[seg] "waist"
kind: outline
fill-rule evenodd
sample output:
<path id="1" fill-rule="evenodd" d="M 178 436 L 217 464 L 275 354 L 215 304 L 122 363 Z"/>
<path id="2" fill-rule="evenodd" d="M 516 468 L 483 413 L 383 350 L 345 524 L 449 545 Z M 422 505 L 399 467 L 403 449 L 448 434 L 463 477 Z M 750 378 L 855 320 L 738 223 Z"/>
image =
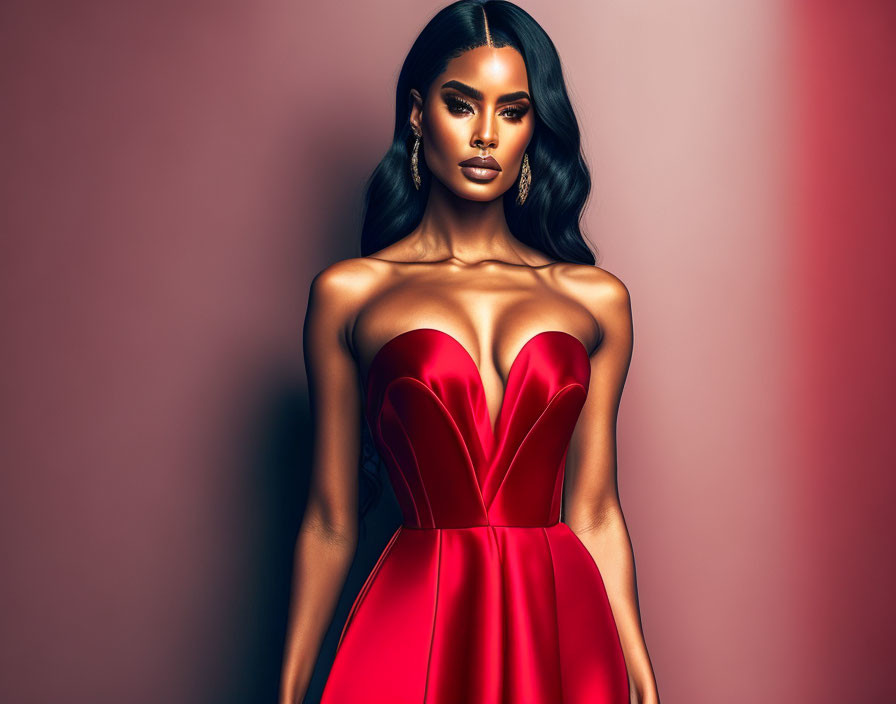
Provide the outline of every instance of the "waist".
<path id="1" fill-rule="evenodd" d="M 551 528 L 558 525 L 560 521 L 546 524 L 496 524 L 492 523 L 468 525 L 450 525 L 428 526 L 417 526 L 405 523 L 401 524 L 401 530 L 427 531 L 444 530 L 461 530 L 490 529 L 499 528 L 506 529 L 510 528 L 521 529 L 538 529 Z"/>

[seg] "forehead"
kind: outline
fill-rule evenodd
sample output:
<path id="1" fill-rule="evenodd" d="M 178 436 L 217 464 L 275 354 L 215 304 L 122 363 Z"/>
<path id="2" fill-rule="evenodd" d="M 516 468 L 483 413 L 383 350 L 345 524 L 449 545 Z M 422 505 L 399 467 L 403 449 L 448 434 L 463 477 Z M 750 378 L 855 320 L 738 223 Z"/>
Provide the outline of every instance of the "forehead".
<path id="1" fill-rule="evenodd" d="M 442 74 L 433 81 L 429 91 L 438 92 L 443 83 L 449 80 L 458 80 L 483 92 L 486 97 L 524 90 L 529 92 L 528 76 L 522 55 L 514 47 L 502 47 L 498 48 L 484 46 L 466 51 L 449 62 Z"/>

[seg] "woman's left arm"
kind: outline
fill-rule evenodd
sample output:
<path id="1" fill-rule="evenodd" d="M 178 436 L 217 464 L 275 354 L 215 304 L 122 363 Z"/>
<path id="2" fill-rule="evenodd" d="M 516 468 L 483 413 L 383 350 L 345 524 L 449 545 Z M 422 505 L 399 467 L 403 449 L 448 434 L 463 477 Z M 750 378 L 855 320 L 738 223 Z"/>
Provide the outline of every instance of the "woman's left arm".
<path id="1" fill-rule="evenodd" d="M 574 531 L 593 557 L 601 573 L 617 627 L 631 683 L 640 704 L 658 704 L 659 698 L 655 677 L 643 634 L 638 601 L 633 550 L 620 503 L 617 484 L 616 423 L 619 405 L 632 354 L 633 330 L 629 291 L 619 279 L 600 269 L 602 279 L 590 288 L 587 304 L 602 330 L 601 341 L 591 357 L 591 378 L 588 396 L 572 437 L 568 451 L 563 501 L 564 521 Z"/>

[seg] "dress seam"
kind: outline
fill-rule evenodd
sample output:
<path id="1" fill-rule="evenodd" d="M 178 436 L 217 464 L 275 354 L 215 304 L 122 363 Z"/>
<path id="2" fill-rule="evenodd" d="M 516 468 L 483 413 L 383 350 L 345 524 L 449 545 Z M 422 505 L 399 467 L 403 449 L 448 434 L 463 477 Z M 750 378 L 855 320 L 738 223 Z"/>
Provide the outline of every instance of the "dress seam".
<path id="1" fill-rule="evenodd" d="M 405 440 L 414 463 L 415 472 L 420 481 L 421 493 L 425 501 L 425 505 L 429 512 L 429 519 L 434 526 L 436 521 L 425 487 L 425 483 L 414 448 L 403 421 L 399 418 L 397 425 Z M 423 526 L 423 519 L 419 511 L 415 495 L 408 482 L 404 472 L 399 469 L 398 473 L 403 483 L 407 488 L 416 519 L 419 525 Z M 394 452 L 390 446 L 384 442 L 384 444 L 388 450 L 395 466 L 400 468 L 401 464 L 396 460 Z M 382 438 L 381 426 L 382 422 L 382 415 L 376 426 L 379 433 Z"/>
<path id="2" fill-rule="evenodd" d="M 555 392 L 547 402 L 542 410 L 523 436 L 506 467 L 497 486 L 491 495 L 486 510 L 490 510 L 494 502 L 497 498 L 509 475 L 514 468 L 517 459 L 530 437 L 556 403 L 572 389 L 577 387 L 587 394 L 583 385 L 579 382 L 572 382 L 563 386 Z M 492 466 L 497 461 L 499 454 L 496 453 L 492 461 Z M 489 468 L 493 470 L 494 466 Z"/>
<path id="3" fill-rule="evenodd" d="M 485 503 L 475 464 L 464 436 L 451 413 L 444 402 L 434 390 L 415 377 L 409 376 L 401 376 L 389 381 L 383 393 L 383 406 L 388 400 L 394 409 L 396 404 L 391 404 L 391 399 L 389 395 L 392 391 L 392 387 L 401 382 L 406 382 L 419 389 L 434 402 L 437 409 L 448 421 L 447 425 L 452 431 L 456 438 L 460 440 L 460 446 L 462 447 L 467 469 L 480 502 L 483 514 L 487 514 L 488 510 Z"/>
<path id="4" fill-rule="evenodd" d="M 433 649 L 439 600 L 442 542 L 442 533 L 440 529 L 438 535 L 437 568 L 437 575 L 432 627 L 428 657 L 422 704 L 426 703 L 428 692 L 428 687 Z"/>
<path id="5" fill-rule="evenodd" d="M 501 642 L 501 658 L 502 662 L 501 671 L 501 703 L 503 704 L 506 693 L 506 689 L 505 684 L 507 680 L 507 674 L 506 670 L 508 660 L 506 651 L 508 640 L 508 620 L 506 610 L 507 599 L 506 586 L 505 563 L 497 533 L 496 527 L 502 527 L 489 524 L 491 536 L 494 540 L 498 556 L 499 567 L 501 575 L 501 598 L 500 607 L 502 631 Z"/>
<path id="6" fill-rule="evenodd" d="M 399 526 L 393 534 L 368 574 L 354 600 L 341 630 L 337 645 L 337 654 L 341 646 L 344 639 L 357 612 L 360 608 L 375 580 L 382 566 L 391 553 L 393 547 L 405 527 Z"/>
<path id="7" fill-rule="evenodd" d="M 557 637 L 557 656 L 558 678 L 560 689 L 560 702 L 565 702 L 563 683 L 562 661 L 560 627 L 560 621 L 558 604 L 556 572 L 554 562 L 554 557 L 549 537 L 548 537 L 546 528 L 542 528 L 550 559 L 554 597 L 555 620 Z"/>

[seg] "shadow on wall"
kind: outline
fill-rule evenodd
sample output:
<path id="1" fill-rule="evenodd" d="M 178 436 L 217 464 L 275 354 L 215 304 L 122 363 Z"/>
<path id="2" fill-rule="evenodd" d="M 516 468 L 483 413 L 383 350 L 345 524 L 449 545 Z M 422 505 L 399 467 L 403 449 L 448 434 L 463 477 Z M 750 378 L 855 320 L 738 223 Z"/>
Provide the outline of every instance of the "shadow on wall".
<path id="1" fill-rule="evenodd" d="M 207 688 L 209 704 L 254 704 L 277 701 L 291 590 L 295 542 L 308 498 L 313 440 L 308 393 L 301 360 L 293 360 L 289 369 L 265 368 L 253 396 L 261 401 L 244 415 L 247 421 L 241 503 L 243 540 L 234 547 L 232 561 L 237 595 L 231 605 L 222 604 L 221 620 L 230 623 L 220 628 L 234 642 L 221 645 L 215 680 Z M 296 278 L 295 301 L 306 301 L 312 276 L 331 262 L 358 256 L 363 196 L 371 164 L 381 157 L 382 144 L 373 143 L 370 134 L 348 135 L 338 132 L 328 116 L 316 131 L 303 122 L 300 155 L 288 180 L 300 190 L 284 223 L 288 238 L 296 242 L 294 269 L 305 274 Z M 332 664 L 338 639 L 353 601 L 401 519 L 399 506 L 380 460 L 381 495 L 360 526 L 358 549 L 323 642 L 303 704 L 318 704 Z M 319 158 L 329 166 L 309 181 L 304 165 Z M 294 327 L 296 339 L 300 341 L 304 302 Z M 370 487 L 359 482 L 362 501 Z"/>
<path id="2" fill-rule="evenodd" d="M 252 704 L 277 701 L 292 579 L 294 546 L 308 497 L 312 440 L 309 404 L 307 389 L 283 384 L 271 390 L 266 404 L 255 417 L 261 419 L 251 440 L 247 462 L 245 505 L 250 532 L 234 557 L 236 574 L 240 575 L 241 592 L 234 607 L 221 617 L 231 620 L 231 626 L 221 628 L 235 639 L 232 647 L 223 646 L 232 662 L 223 662 L 221 676 L 210 688 L 215 704 Z M 401 521 L 400 510 L 385 473 L 381 466 L 382 495 L 365 519 L 360 531 L 358 548 L 330 626 L 325 636 L 304 703 L 318 703 L 332 664 L 339 636 L 352 604 L 385 545 Z M 361 483 L 362 500 L 368 489 Z"/>

